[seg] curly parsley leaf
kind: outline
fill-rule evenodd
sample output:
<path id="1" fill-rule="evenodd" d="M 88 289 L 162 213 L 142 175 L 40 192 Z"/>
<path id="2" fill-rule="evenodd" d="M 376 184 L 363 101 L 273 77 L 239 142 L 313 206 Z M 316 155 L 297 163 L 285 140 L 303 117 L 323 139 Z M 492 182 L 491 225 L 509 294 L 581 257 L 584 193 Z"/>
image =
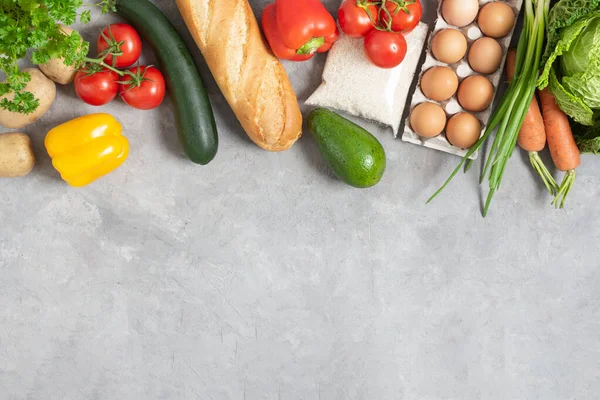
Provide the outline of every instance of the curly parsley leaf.
<path id="1" fill-rule="evenodd" d="M 80 21 L 85 24 L 91 21 L 91 11 L 89 10 L 84 10 L 80 15 Z"/>
<path id="2" fill-rule="evenodd" d="M 0 84 L 0 108 L 15 112 L 28 114 L 34 111 L 40 103 L 30 92 L 22 92 L 30 78 L 29 74 L 20 71 L 17 64 L 18 60 L 25 58 L 31 49 L 31 61 L 35 64 L 43 64 L 53 58 L 64 58 L 65 65 L 81 65 L 88 52 L 89 44 L 82 39 L 77 31 L 67 35 L 61 30 L 61 25 L 71 25 L 79 18 L 80 22 L 85 23 L 90 20 L 91 14 L 89 10 L 78 13 L 79 8 L 83 5 L 83 0 L 0 0 L 0 68 L 6 75 L 6 80 Z M 114 0 L 103 0 L 97 4 L 105 13 L 114 9 Z"/>

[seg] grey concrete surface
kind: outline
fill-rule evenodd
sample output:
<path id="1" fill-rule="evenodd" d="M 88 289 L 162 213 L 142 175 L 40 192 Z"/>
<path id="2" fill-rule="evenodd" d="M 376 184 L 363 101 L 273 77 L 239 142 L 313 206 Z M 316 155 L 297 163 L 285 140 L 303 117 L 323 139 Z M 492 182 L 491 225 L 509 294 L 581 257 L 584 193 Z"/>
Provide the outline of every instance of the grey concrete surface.
<path id="1" fill-rule="evenodd" d="M 367 191 L 349 188 L 332 177 L 308 132 L 288 153 L 268 154 L 249 142 L 194 50 L 210 91 L 220 131 L 220 151 L 213 163 L 202 168 L 182 157 L 168 100 L 158 111 L 136 112 L 117 101 L 102 109 L 121 119 L 131 143 L 131 157 L 118 171 L 83 189 L 72 189 L 60 180 L 43 148 L 43 136 L 52 127 L 74 117 L 99 110 L 80 103 L 71 87 L 61 88 L 56 104 L 42 120 L 24 130 L 33 137 L 39 162 L 32 175 L 19 180 L 0 180 L 0 400 L 139 400 L 162 399 L 238 400 L 561 399 L 597 399 L 600 388 L 600 288 L 598 267 L 600 251 L 600 157 L 585 156 L 566 210 L 556 212 L 520 151 L 515 153 L 488 219 L 480 218 L 480 190 L 475 172 L 459 177 L 436 202 L 426 207 L 425 200 L 440 185 L 459 159 L 393 139 L 390 131 L 360 121 L 380 138 L 388 155 L 388 168 L 381 184 Z M 286 66 L 301 101 L 317 87 L 324 60 L 323 55 L 310 62 Z M 157 1 L 191 45 L 191 40 L 171 0 Z M 82 30 L 88 40 L 113 17 L 102 17 Z M 267 1 L 253 1 L 258 13 Z M 145 60 L 152 63 L 152 53 L 146 49 Z M 333 12 L 335 0 L 326 2 Z"/>

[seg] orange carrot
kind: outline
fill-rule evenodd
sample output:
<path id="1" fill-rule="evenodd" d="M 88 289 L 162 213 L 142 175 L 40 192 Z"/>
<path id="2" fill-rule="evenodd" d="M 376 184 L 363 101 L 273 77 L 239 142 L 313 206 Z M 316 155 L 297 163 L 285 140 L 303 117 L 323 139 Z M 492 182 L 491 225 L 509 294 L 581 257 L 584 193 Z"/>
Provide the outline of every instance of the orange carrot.
<path id="1" fill-rule="evenodd" d="M 539 156 L 538 152 L 543 150 L 546 144 L 546 133 L 544 123 L 536 97 L 534 95 L 518 135 L 518 143 L 521 148 L 529 153 L 530 162 L 535 171 L 539 174 L 550 194 L 555 194 L 558 190 L 558 186 L 555 180 L 546 167 L 543 161 Z M 515 49 L 511 49 L 508 53 L 506 63 L 506 75 L 509 82 L 514 78 L 517 53 Z"/>
<path id="2" fill-rule="evenodd" d="M 509 49 L 506 60 L 505 69 L 507 79 L 509 83 L 511 82 L 513 78 L 515 73 L 516 61 L 517 53 L 515 49 Z"/>
<path id="3" fill-rule="evenodd" d="M 580 164 L 580 153 L 575 141 L 567 116 L 558 106 L 553 95 L 546 89 L 540 91 L 540 96 L 545 125 L 548 136 L 548 142 L 553 161 L 558 169 L 562 171 L 569 171 L 577 168 Z"/>
<path id="4" fill-rule="evenodd" d="M 530 105 L 518 137 L 518 143 L 521 148 L 529 152 L 538 152 L 544 150 L 546 143 L 546 133 L 543 119 L 536 97 L 534 96 Z"/>
<path id="5" fill-rule="evenodd" d="M 574 183 L 576 175 L 575 169 L 580 165 L 580 152 L 576 144 L 567 115 L 562 111 L 556 103 L 554 96 L 546 88 L 539 93 L 550 152 L 555 165 L 558 169 L 566 173 L 553 203 L 557 207 L 563 208 L 566 198 Z"/>

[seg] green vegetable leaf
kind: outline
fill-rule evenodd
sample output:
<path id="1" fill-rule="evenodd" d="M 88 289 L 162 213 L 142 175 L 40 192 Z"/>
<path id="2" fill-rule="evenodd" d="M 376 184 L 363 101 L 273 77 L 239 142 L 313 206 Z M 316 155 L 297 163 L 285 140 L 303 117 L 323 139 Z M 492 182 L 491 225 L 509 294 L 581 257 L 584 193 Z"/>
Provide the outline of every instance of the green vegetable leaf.
<path id="1" fill-rule="evenodd" d="M 600 60 L 600 11 L 588 15 L 577 23 L 586 23 L 585 28 L 580 32 L 564 54 L 560 58 L 560 62 L 563 74 L 568 76 L 586 72 Z M 565 31 L 568 32 L 568 27 Z"/>
<path id="2" fill-rule="evenodd" d="M 47 63 L 50 59 L 51 58 L 48 52 L 42 51 L 37 51 L 33 53 L 32 52 L 31 60 L 34 64 L 38 65 Z"/>
<path id="3" fill-rule="evenodd" d="M 85 24 L 91 21 L 91 12 L 90 10 L 86 10 L 80 14 L 80 22 Z"/>
<path id="4" fill-rule="evenodd" d="M 586 27 L 589 22 L 587 18 L 576 22 L 564 29 L 560 38 L 555 44 L 552 52 L 547 60 L 541 75 L 538 81 L 538 87 L 542 89 L 548 86 L 550 71 L 553 69 L 555 61 L 566 52 L 567 52 L 579 35 Z"/>
<path id="5" fill-rule="evenodd" d="M 31 79 L 31 77 L 29 73 L 16 70 L 11 74 L 7 76 L 6 83 L 7 85 L 16 90 L 19 91 L 23 90 Z"/>
<path id="6" fill-rule="evenodd" d="M 572 25 L 578 19 L 585 16 L 598 9 L 600 5 L 600 0 L 561 0 L 554 5 L 550 11 L 547 28 L 547 41 L 545 53 L 542 59 L 542 63 L 547 63 L 561 37 L 561 29 Z"/>
<path id="7" fill-rule="evenodd" d="M 0 107 L 7 110 L 12 112 L 28 114 L 33 112 L 39 105 L 39 100 L 34 98 L 33 94 L 29 92 L 16 92 L 12 99 L 5 97 L 0 100 Z"/>
<path id="8" fill-rule="evenodd" d="M 579 148 L 581 153 L 586 154 L 591 154 L 600 155 L 600 136 L 590 139 L 577 139 L 577 145 Z"/>
<path id="9" fill-rule="evenodd" d="M 5 82 L 0 83 L 0 108 L 16 112 L 27 113 L 33 112 L 37 107 L 39 103 L 32 94 L 23 92 L 25 86 L 29 79 L 29 75 L 20 72 L 17 62 L 31 52 L 31 61 L 35 64 L 43 64 L 54 58 L 63 58 L 66 65 L 81 65 L 88 52 L 89 43 L 85 42 L 77 32 L 67 35 L 62 32 L 60 26 L 74 24 L 79 15 L 81 23 L 90 21 L 91 14 L 89 10 L 84 10 L 79 14 L 79 9 L 83 4 L 83 0 L 0 0 L 0 70 L 6 74 L 7 78 Z M 96 4 L 107 12 L 114 8 L 114 0 L 102 0 Z"/>
<path id="10" fill-rule="evenodd" d="M 576 141 L 579 148 L 582 153 L 587 153 L 600 155 L 600 121 L 593 126 L 589 127 L 590 126 L 575 125 L 573 129 L 575 136 Z"/>
<path id="11" fill-rule="evenodd" d="M 563 77 L 562 81 L 562 85 L 566 91 L 570 93 L 574 96 L 582 99 L 589 108 L 596 109 L 600 109 L 600 69 L 591 70 L 591 69 L 583 73 Z"/>
<path id="12" fill-rule="evenodd" d="M 583 100 L 583 99 L 567 91 L 557 78 L 555 70 L 551 68 L 550 72 L 549 83 L 549 89 L 554 96 L 558 106 L 568 115 L 577 122 L 584 125 L 593 125 L 594 121 L 594 112 Z"/>
<path id="13" fill-rule="evenodd" d="M 102 13 L 105 14 L 111 12 L 116 12 L 116 0 L 102 0 L 101 2 L 96 5 L 101 8 Z"/>
<path id="14" fill-rule="evenodd" d="M 600 11 L 593 11 L 560 30 L 559 35 L 560 37 L 550 55 L 538 81 L 538 87 L 541 89 L 548 86 L 560 108 L 575 121 L 583 125 L 590 126 L 594 124 L 597 119 L 594 109 L 600 109 Z M 554 7 L 566 4 L 571 0 L 563 0 Z"/>

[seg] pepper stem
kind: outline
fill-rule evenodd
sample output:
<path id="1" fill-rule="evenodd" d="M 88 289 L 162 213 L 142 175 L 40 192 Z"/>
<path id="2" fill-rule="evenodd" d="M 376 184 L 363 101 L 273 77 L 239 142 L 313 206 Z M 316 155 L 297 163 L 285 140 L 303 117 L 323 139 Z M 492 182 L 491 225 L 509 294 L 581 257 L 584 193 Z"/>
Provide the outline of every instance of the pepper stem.
<path id="1" fill-rule="evenodd" d="M 306 55 L 315 53 L 325 42 L 325 38 L 323 37 L 316 37 L 318 38 L 313 38 L 297 50 L 296 54 L 301 55 Z"/>

